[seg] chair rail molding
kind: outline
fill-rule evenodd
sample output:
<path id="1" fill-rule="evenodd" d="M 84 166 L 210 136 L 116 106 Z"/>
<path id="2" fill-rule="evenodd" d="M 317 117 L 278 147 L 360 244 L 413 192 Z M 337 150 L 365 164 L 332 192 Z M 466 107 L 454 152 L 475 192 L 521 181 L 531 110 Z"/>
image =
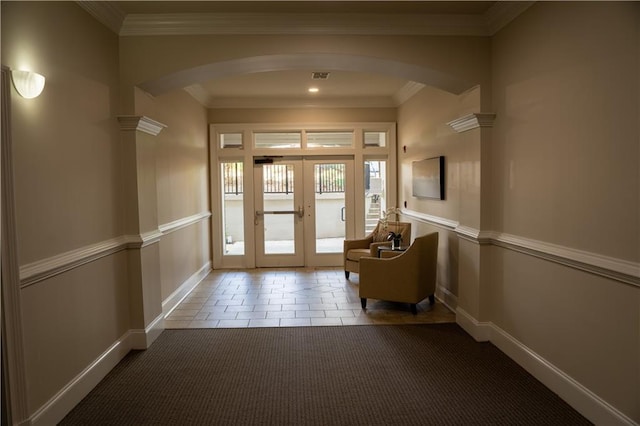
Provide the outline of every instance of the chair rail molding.
<path id="1" fill-rule="evenodd" d="M 151 119 L 149 117 L 143 116 L 122 115 L 117 117 L 121 130 L 126 131 L 140 131 L 155 136 L 157 136 L 167 125 Z"/>
<path id="2" fill-rule="evenodd" d="M 175 220 L 159 226 L 159 231 L 164 235 L 171 233 L 180 229 L 210 218 L 213 214 L 209 211 L 198 213 L 197 214 Z"/>
<path id="3" fill-rule="evenodd" d="M 404 215 L 411 218 L 434 225 L 450 230 L 454 230 L 458 228 L 459 222 L 453 220 L 431 215 L 411 210 L 405 209 L 400 209 L 400 214 Z"/>
<path id="4" fill-rule="evenodd" d="M 481 127 L 493 127 L 493 123 L 496 116 L 496 114 L 492 113 L 472 113 L 451 121 L 447 123 L 452 128 L 459 133 Z"/>
<path id="5" fill-rule="evenodd" d="M 163 233 L 159 230 L 153 230 L 137 235 L 131 235 L 125 236 L 126 243 L 128 248 L 138 249 L 146 247 L 153 244 L 158 243 L 163 235 Z"/>
<path id="6" fill-rule="evenodd" d="M 537 257 L 608 278 L 640 288 L 640 263 L 614 258 L 600 254 L 585 251 L 504 233 L 492 232 L 490 240 L 493 245 L 516 251 Z"/>
<path id="7" fill-rule="evenodd" d="M 496 231 L 480 230 L 460 224 L 452 220 L 404 209 L 400 212 L 410 218 L 456 232 L 459 238 L 481 245 L 491 245 L 519 252 L 607 278 L 640 288 L 640 263 L 616 258 L 563 246 Z"/>
<path id="8" fill-rule="evenodd" d="M 20 267 L 20 275 L 21 287 L 26 287 L 54 276 L 68 271 L 101 258 L 110 255 L 127 248 L 127 240 L 125 236 L 121 236 L 59 254 L 34 262 L 24 265 Z"/>
<path id="9" fill-rule="evenodd" d="M 140 249 L 159 242 L 161 238 L 164 234 L 159 230 L 154 230 L 138 235 L 124 235 L 75 249 L 27 264 L 20 266 L 20 287 L 23 288 L 45 280 L 54 276 L 71 270 L 99 259 L 127 249 Z"/>

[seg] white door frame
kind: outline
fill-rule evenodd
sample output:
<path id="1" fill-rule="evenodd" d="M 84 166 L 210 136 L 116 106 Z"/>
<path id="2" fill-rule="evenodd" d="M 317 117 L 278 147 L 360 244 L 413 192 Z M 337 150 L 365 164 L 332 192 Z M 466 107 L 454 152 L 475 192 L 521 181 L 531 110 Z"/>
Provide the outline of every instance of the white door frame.
<path id="1" fill-rule="evenodd" d="M 266 162 L 254 161 L 253 171 L 254 179 L 254 209 L 253 216 L 255 229 L 254 233 L 255 241 L 255 259 L 256 267 L 300 267 L 305 266 L 304 244 L 305 236 L 304 220 L 306 215 L 304 211 L 304 189 L 303 160 L 298 157 L 283 157 L 275 159 L 265 159 Z M 265 198 L 263 180 L 264 166 L 284 164 L 292 166 L 294 178 L 291 199 L 292 205 L 285 208 L 265 208 Z M 293 253 L 267 253 L 265 224 L 269 219 L 277 220 L 281 218 L 285 220 L 291 218 L 293 227 Z"/>
<path id="2" fill-rule="evenodd" d="M 354 159 L 348 156 L 344 157 L 328 156 L 315 156 L 304 159 L 304 183 L 305 187 L 304 193 L 305 201 L 304 205 L 305 215 L 305 266 L 315 267 L 318 266 L 336 266 L 342 264 L 343 260 L 342 248 L 339 252 L 329 253 L 320 253 L 316 252 L 316 248 L 317 234 L 316 236 L 317 223 L 321 224 L 324 219 L 316 217 L 316 204 L 315 179 L 314 166 L 317 164 L 327 164 L 332 163 L 345 165 L 345 203 L 344 207 L 345 217 L 345 238 L 353 233 L 355 226 L 355 204 L 354 183 L 355 179 L 354 172 Z"/>
<path id="3" fill-rule="evenodd" d="M 260 123 L 210 124 L 210 183 L 212 214 L 212 257 L 214 269 L 237 268 L 253 268 L 257 265 L 255 261 L 254 188 L 253 163 L 254 157 L 287 156 L 331 158 L 330 157 L 353 157 L 353 198 L 354 226 L 347 227 L 345 239 L 364 237 L 365 211 L 364 191 L 364 160 L 374 158 L 386 159 L 387 165 L 387 179 L 385 191 L 390 205 L 397 205 L 396 124 L 392 122 L 340 122 L 338 123 Z M 240 255 L 225 254 L 223 234 L 221 175 L 220 162 L 241 161 L 244 166 L 244 236 L 244 254 Z M 256 147 L 253 139 L 255 134 L 261 132 L 301 132 L 301 147 L 281 148 L 272 148 Z M 353 132 L 353 144 L 349 147 L 317 147 L 307 146 L 306 132 L 324 131 L 333 132 Z M 378 132 L 386 134 L 386 143 L 381 146 L 373 146 L 365 143 L 366 132 Z M 230 134 L 241 135 L 242 140 L 239 145 L 225 146 L 222 142 L 223 136 Z"/>

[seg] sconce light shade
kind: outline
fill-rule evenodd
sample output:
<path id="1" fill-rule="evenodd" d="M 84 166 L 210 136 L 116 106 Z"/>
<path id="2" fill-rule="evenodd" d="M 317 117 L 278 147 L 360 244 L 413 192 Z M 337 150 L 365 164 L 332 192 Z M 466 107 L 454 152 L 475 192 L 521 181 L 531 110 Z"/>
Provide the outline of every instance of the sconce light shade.
<path id="1" fill-rule="evenodd" d="M 44 76 L 34 72 L 21 70 L 11 70 L 14 87 L 22 97 L 30 99 L 39 96 L 43 90 L 45 85 L 45 78 Z"/>

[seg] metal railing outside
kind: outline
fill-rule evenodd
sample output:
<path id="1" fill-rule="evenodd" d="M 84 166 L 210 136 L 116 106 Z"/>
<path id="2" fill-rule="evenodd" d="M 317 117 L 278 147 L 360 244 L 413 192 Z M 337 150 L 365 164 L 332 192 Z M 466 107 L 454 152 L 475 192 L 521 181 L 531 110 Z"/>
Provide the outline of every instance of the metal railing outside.
<path id="1" fill-rule="evenodd" d="M 345 164 L 315 164 L 315 192 L 320 194 L 331 193 L 340 193 L 345 192 Z M 293 166 L 282 164 L 272 164 L 264 167 L 263 171 L 264 193 L 275 194 L 287 194 L 292 193 L 294 188 L 293 175 Z M 225 195 L 238 195 L 243 193 L 243 165 L 240 161 L 233 163 L 222 163 L 222 172 L 223 186 Z"/>

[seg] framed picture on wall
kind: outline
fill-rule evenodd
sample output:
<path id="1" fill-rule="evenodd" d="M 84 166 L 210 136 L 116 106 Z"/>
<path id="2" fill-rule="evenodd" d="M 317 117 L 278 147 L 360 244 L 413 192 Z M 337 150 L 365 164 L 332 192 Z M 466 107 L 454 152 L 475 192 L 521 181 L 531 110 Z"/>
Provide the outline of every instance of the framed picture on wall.
<path id="1" fill-rule="evenodd" d="M 445 156 L 439 156 L 418 161 L 412 162 L 412 193 L 413 197 L 442 200 L 445 199 Z"/>

